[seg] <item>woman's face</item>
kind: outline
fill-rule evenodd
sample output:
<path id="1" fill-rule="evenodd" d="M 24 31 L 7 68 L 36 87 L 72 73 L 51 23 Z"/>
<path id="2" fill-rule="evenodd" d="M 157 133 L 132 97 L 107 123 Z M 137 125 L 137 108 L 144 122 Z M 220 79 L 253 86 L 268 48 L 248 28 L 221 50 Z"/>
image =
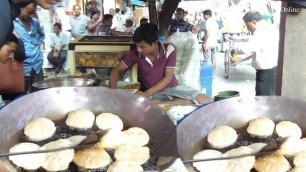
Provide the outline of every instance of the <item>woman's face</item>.
<path id="1" fill-rule="evenodd" d="M 13 42 L 9 42 L 9 43 L 3 45 L 1 49 L 0 50 L 0 62 L 5 64 L 6 63 L 10 60 L 14 58 L 14 54 L 17 48 L 17 44 Z"/>

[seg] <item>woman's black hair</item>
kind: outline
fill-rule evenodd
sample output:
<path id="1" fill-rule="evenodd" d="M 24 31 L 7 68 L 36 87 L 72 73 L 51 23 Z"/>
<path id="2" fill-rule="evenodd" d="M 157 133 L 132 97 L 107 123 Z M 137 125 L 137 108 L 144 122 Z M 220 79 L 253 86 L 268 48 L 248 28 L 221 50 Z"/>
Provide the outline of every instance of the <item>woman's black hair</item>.
<path id="1" fill-rule="evenodd" d="M 96 7 L 92 7 L 90 10 L 90 16 L 91 20 L 92 18 L 95 14 L 101 14 L 101 11 Z"/>
<path id="2" fill-rule="evenodd" d="M 152 45 L 152 43 L 158 40 L 158 29 L 156 25 L 151 23 L 146 23 L 141 25 L 135 30 L 132 40 L 136 43 L 140 43 L 138 42 L 144 41 L 149 44 Z"/>
<path id="3" fill-rule="evenodd" d="M 13 43 L 19 44 L 18 38 L 17 38 L 15 34 L 11 33 L 12 34 L 8 34 L 10 35 L 8 36 L 5 44 L 9 44 L 11 42 L 15 42 Z"/>
<path id="4" fill-rule="evenodd" d="M 13 42 L 17 44 L 17 48 L 14 54 L 14 58 L 15 60 L 20 62 L 24 61 L 25 57 L 25 52 L 24 45 L 22 41 L 23 40 L 18 39 L 16 35 L 12 33 L 8 35 L 8 37 L 5 44 L 9 44 L 9 43 Z"/>

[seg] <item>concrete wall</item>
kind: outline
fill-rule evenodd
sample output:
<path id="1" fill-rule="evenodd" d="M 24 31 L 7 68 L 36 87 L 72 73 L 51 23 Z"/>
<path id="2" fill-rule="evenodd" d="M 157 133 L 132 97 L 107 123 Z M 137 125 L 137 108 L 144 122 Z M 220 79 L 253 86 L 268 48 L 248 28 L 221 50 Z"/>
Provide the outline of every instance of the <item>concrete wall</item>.
<path id="1" fill-rule="evenodd" d="M 306 31 L 305 33 L 306 25 L 306 9 L 301 9 L 300 13 L 296 15 L 287 15 L 286 22 L 284 53 L 283 71 L 282 84 L 282 95 L 300 99 L 306 101 L 306 42 Z"/>

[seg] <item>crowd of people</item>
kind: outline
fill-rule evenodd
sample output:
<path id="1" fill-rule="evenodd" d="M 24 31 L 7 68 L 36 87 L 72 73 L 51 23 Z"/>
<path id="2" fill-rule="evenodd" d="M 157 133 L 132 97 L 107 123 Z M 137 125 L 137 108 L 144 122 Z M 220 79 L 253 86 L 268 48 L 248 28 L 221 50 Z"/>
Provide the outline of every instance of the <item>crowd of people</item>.
<path id="1" fill-rule="evenodd" d="M 110 88 L 114 88 L 118 79 L 119 74 L 137 63 L 139 70 L 139 79 L 144 89 L 136 93 L 151 99 L 164 100 L 172 100 L 177 97 L 185 99 L 197 104 L 202 104 L 209 103 L 212 99 L 203 94 L 198 90 L 192 89 L 185 85 L 179 84 L 176 79 L 173 70 L 176 65 L 176 50 L 173 46 L 161 44 L 158 40 L 158 30 L 156 25 L 148 23 L 148 19 L 144 18 L 140 20 L 140 26 L 136 28 L 133 17 L 128 17 L 118 9 L 110 9 L 108 14 L 101 15 L 100 9 L 92 8 L 90 12 L 90 18 L 82 14 L 80 5 L 73 5 L 73 14 L 70 18 L 71 33 L 72 39 L 84 35 L 98 36 L 113 35 L 131 35 L 136 45 L 136 49 L 131 51 L 127 57 L 116 67 L 112 71 L 110 78 Z M 13 22 L 11 28 L 5 32 L 10 36 L 1 40 L 0 62 L 5 63 L 10 60 L 19 59 L 15 55 L 24 56 L 23 65 L 24 65 L 25 93 L 30 93 L 36 90 L 32 86 L 33 82 L 43 81 L 43 70 L 42 72 L 43 56 L 40 47 L 45 37 L 44 30 L 40 27 L 38 19 L 35 16 L 37 2 L 33 1 L 25 1 L 28 3 L 22 3 L 22 7 L 19 15 L 11 18 Z M 217 42 L 217 33 L 220 28 L 217 22 L 213 16 L 213 12 L 208 9 L 197 15 L 202 16 L 205 23 L 203 29 L 205 33 L 203 39 L 202 46 L 204 53 L 204 59 L 213 63 L 216 69 L 216 62 L 215 58 Z M 56 22 L 53 26 L 54 33 L 51 34 L 51 50 L 47 58 L 54 67 L 56 72 L 60 71 L 67 56 L 67 46 L 71 39 L 62 33 L 62 25 Z M 181 8 L 177 8 L 175 12 L 175 16 L 169 26 L 168 37 L 178 31 L 183 32 L 191 32 L 197 35 L 201 30 L 197 25 L 202 22 L 202 18 L 193 20 L 198 24 L 188 22 L 186 16 L 186 11 Z M 247 26 L 248 21 L 244 20 Z M 248 27 L 250 31 L 252 27 Z"/>

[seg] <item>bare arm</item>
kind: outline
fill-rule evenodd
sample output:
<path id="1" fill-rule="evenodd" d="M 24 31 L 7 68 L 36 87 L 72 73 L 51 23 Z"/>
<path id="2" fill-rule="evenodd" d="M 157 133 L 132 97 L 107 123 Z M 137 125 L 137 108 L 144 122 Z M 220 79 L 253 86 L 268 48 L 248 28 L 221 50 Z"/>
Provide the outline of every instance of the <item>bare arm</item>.
<path id="1" fill-rule="evenodd" d="M 158 92 L 163 90 L 169 85 L 173 78 L 174 74 L 174 68 L 166 68 L 165 71 L 165 76 L 155 85 L 149 89 L 144 92 L 146 96 L 150 96 Z"/>
<path id="2" fill-rule="evenodd" d="M 52 52 L 56 52 L 55 46 L 51 46 Z"/>
<path id="3" fill-rule="evenodd" d="M 209 32 L 206 28 L 205 30 L 205 33 L 203 43 L 203 45 L 206 44 L 210 33 Z"/>
<path id="4" fill-rule="evenodd" d="M 97 27 L 98 23 L 96 22 L 94 22 L 90 20 L 89 22 L 88 20 L 87 28 L 91 30 L 92 29 L 96 27 Z"/>
<path id="5" fill-rule="evenodd" d="M 194 34 L 198 34 L 200 32 L 200 28 L 194 25 L 192 29 Z"/>
<path id="6" fill-rule="evenodd" d="M 133 33 L 131 32 L 123 32 L 117 31 L 113 29 L 112 28 L 110 32 L 112 36 L 113 35 L 133 35 Z"/>
<path id="7" fill-rule="evenodd" d="M 116 89 L 117 81 L 118 81 L 121 74 L 127 70 L 126 66 L 121 62 L 117 65 L 117 66 L 113 68 L 110 75 L 109 84 L 109 88 L 114 89 Z"/>

